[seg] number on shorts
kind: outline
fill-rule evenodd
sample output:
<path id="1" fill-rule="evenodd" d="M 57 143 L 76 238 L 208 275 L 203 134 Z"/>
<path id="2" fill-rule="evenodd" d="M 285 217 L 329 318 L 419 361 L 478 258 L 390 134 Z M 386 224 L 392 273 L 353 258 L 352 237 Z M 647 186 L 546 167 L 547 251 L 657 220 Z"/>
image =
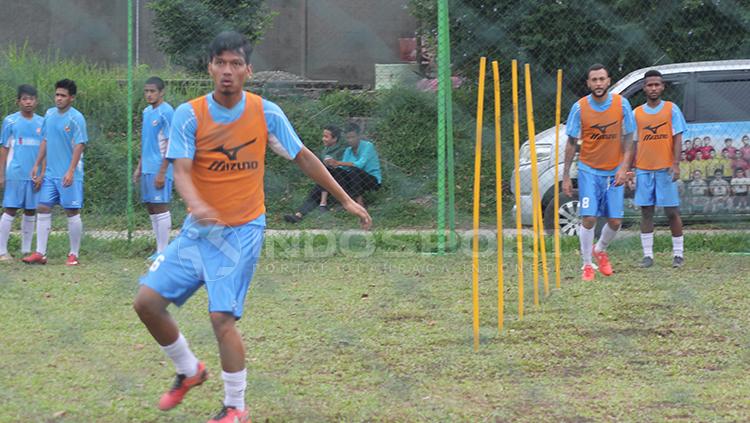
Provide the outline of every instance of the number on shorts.
<path id="1" fill-rule="evenodd" d="M 161 263 L 165 260 L 165 256 L 163 255 L 159 255 L 152 264 L 149 269 L 150 272 L 154 272 L 155 271 L 159 268 Z"/>
<path id="2" fill-rule="evenodd" d="M 583 197 L 581 201 L 581 207 L 585 209 L 589 207 L 589 202 L 590 202 L 588 197 Z"/>

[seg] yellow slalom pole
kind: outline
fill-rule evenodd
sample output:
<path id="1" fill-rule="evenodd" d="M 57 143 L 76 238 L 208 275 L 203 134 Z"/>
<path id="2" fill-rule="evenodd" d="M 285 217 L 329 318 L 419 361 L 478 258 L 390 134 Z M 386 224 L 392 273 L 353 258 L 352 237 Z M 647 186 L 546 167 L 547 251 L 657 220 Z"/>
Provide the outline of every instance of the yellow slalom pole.
<path id="1" fill-rule="evenodd" d="M 518 77 L 517 60 L 512 60 L 512 95 L 513 117 L 514 158 L 515 174 L 515 191 L 516 213 L 517 247 L 518 298 L 518 314 L 519 320 L 523 320 L 524 310 L 524 282 L 523 259 L 523 250 L 521 206 L 520 155 L 520 141 L 519 118 L 518 93 Z"/>
<path id="2" fill-rule="evenodd" d="M 477 112 L 476 129 L 475 164 L 473 199 L 474 203 L 473 212 L 473 240 L 472 247 L 473 269 L 473 282 L 472 286 L 473 302 L 473 322 L 474 350 L 477 351 L 479 347 L 479 278 L 478 274 L 479 258 L 479 220 L 481 157 L 484 101 L 485 79 L 486 58 L 481 56 L 480 63 Z"/>
<path id="3" fill-rule="evenodd" d="M 539 230 L 540 223 L 538 219 L 539 216 L 536 209 L 538 203 L 538 175 L 534 127 L 533 118 L 533 107 L 531 99 L 531 89 L 530 68 L 529 64 L 525 64 L 525 91 L 526 99 L 527 127 L 529 140 L 531 167 L 532 189 L 532 196 L 533 238 L 533 283 L 534 305 L 539 306 L 538 289 L 539 277 L 538 266 L 539 260 L 538 256 Z"/>
<path id="4" fill-rule="evenodd" d="M 555 117 L 555 155 L 554 162 L 555 166 L 554 177 L 555 184 L 554 185 L 554 236 L 555 250 L 554 252 L 555 258 L 556 289 L 561 289 L 560 264 L 560 241 L 559 218 L 559 185 L 558 181 L 559 161 L 559 129 L 561 120 L 562 82 L 562 78 L 563 74 L 561 69 L 558 69 L 557 74 L 556 112 Z"/>
<path id="5" fill-rule="evenodd" d="M 544 290 L 545 296 L 549 296 L 549 275 L 548 270 L 546 249 L 545 236 L 545 231 L 543 217 L 541 207 L 541 194 L 538 194 L 538 198 L 539 202 L 537 203 L 535 208 L 538 216 L 537 220 L 538 224 L 540 245 L 540 253 L 542 265 L 543 278 L 544 286 Z"/>
<path id="6" fill-rule="evenodd" d="M 493 60 L 492 64 L 494 85 L 495 125 L 495 161 L 496 183 L 496 210 L 497 232 L 498 302 L 498 333 L 502 332 L 504 321 L 504 285 L 503 262 L 503 228 L 502 215 L 503 211 L 502 206 L 502 174 L 501 133 L 501 117 L 500 78 L 498 62 Z"/>

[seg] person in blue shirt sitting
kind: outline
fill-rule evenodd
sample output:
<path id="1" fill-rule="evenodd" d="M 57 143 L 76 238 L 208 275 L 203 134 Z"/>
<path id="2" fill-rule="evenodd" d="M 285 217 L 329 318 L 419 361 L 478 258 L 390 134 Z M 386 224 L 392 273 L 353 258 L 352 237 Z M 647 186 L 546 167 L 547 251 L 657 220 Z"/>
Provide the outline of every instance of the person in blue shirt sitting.
<path id="1" fill-rule="evenodd" d="M 378 190 L 381 185 L 382 178 L 378 154 L 372 142 L 361 139 L 361 128 L 355 123 L 348 123 L 343 132 L 348 145 L 340 161 L 332 157 L 326 157 L 323 162 L 330 170 L 333 177 L 355 201 L 364 207 L 363 193 Z M 304 213 L 298 212 L 293 215 L 285 215 L 285 220 L 291 223 L 299 222 L 303 217 Z"/>
<path id="2" fill-rule="evenodd" d="M 375 191 L 380 188 L 382 179 L 379 158 L 376 150 L 372 142 L 360 138 L 360 127 L 355 123 L 350 123 L 345 128 L 344 133 L 348 146 L 344 152 L 341 162 L 331 158 L 325 160 L 326 166 L 335 167 L 333 175 L 349 195 L 364 207 L 363 194 L 369 191 Z"/>

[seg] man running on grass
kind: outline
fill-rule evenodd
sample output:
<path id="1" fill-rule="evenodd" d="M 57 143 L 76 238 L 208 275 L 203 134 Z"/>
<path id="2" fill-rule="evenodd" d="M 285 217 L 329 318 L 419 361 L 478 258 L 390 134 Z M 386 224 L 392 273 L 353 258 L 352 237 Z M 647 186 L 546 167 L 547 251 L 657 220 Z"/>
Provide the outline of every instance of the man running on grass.
<path id="1" fill-rule="evenodd" d="M 243 90 L 244 82 L 253 74 L 249 59 L 253 47 L 244 36 L 235 32 L 222 32 L 209 45 L 208 71 L 214 82 L 214 92 L 178 106 L 174 116 L 167 158 L 174 161 L 176 187 L 190 210 L 181 232 L 156 259 L 144 277 L 134 302 L 134 309 L 151 334 L 175 365 L 177 376 L 172 388 L 161 397 L 158 408 L 168 410 L 178 405 L 189 390 L 207 379 L 206 366 L 195 357 L 167 309 L 169 302 L 181 306 L 200 286 L 205 285 L 208 295 L 209 315 L 219 347 L 225 394 L 222 410 L 210 422 L 249 422 L 249 413 L 245 408 L 244 394 L 246 385 L 245 348 L 235 323 L 242 315 L 245 298 L 262 245 L 265 222 L 263 176 L 266 145 L 281 156 L 294 161 L 304 173 L 337 198 L 347 211 L 358 217 L 363 228 L 368 229 L 372 222 L 368 213 L 345 193 L 314 154 L 304 147 L 284 114 L 277 105 Z"/>
<path id="2" fill-rule="evenodd" d="M 655 70 L 645 72 L 643 89 L 647 99 L 646 103 L 636 108 L 634 113 L 637 126 L 636 149 L 636 181 L 635 204 L 641 207 L 642 216 L 641 225 L 641 239 L 644 256 L 639 266 L 646 268 L 653 265 L 654 220 L 655 207 L 663 207 L 668 218 L 672 235 L 673 255 L 672 266 L 676 268 L 683 266 L 683 231 L 679 208 L 680 199 L 676 182 L 680 177 L 680 164 L 682 135 L 686 129 L 686 121 L 679 107 L 675 104 L 661 99 L 665 87 L 661 73 Z"/>
<path id="3" fill-rule="evenodd" d="M 617 94 L 607 92 L 611 82 L 607 69 L 601 63 L 590 66 L 587 75 L 587 85 L 591 94 L 577 101 L 571 109 L 566 125 L 568 140 L 566 147 L 563 175 L 563 192 L 570 197 L 573 189 L 570 174 L 570 168 L 575 155 L 576 146 L 580 139 L 578 172 L 579 209 L 583 219 L 579 232 L 580 245 L 583 262 L 583 281 L 593 281 L 595 277 L 592 255 L 596 259 L 600 273 L 606 277 L 614 273 L 605 250 L 619 230 L 624 213 L 624 186 L 632 157 L 632 135 L 635 130 L 635 123 L 629 101 Z M 607 222 L 602 231 L 599 241 L 594 245 L 595 227 L 598 217 L 607 217 Z"/>

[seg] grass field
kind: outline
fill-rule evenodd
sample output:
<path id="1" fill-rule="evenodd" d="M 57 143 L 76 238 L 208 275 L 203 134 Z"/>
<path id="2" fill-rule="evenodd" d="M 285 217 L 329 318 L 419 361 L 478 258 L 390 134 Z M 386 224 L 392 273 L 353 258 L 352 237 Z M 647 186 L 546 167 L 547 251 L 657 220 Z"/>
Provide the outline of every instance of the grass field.
<path id="1" fill-rule="evenodd" d="M 675 271 L 668 267 L 669 254 L 657 254 L 657 267 L 644 271 L 634 268 L 640 252 L 624 242 L 611 251 L 617 275 L 586 284 L 579 281 L 577 254 L 566 252 L 563 258 L 563 290 L 555 291 L 536 309 L 531 302 L 532 285 L 527 271 L 525 320 L 518 322 L 513 257 L 507 257 L 505 332 L 497 336 L 495 269 L 489 257 L 482 260 L 482 341 L 479 353 L 471 351 L 470 257 L 462 253 L 443 257 L 383 252 L 364 258 L 337 256 L 315 259 L 263 258 L 259 267 L 240 325 L 248 351 L 248 401 L 254 421 L 576 421 L 750 421 L 749 257 L 704 251 L 688 253 L 686 268 Z M 172 383 L 173 369 L 131 310 L 138 276 L 146 271 L 146 243 L 110 252 L 104 243 L 85 240 L 80 268 L 64 268 L 60 254 L 47 266 L 30 268 L 14 263 L 0 268 L 0 354 L 4 368 L 0 375 L 0 421 L 99 422 L 202 422 L 218 411 L 223 394 L 215 343 L 206 312 L 206 297 L 202 289 L 184 308 L 172 310 L 193 349 L 213 373 L 208 382 L 190 394 L 183 405 L 166 414 L 155 409 L 159 394 Z M 64 251 L 64 239 L 53 239 L 51 249 Z"/>

